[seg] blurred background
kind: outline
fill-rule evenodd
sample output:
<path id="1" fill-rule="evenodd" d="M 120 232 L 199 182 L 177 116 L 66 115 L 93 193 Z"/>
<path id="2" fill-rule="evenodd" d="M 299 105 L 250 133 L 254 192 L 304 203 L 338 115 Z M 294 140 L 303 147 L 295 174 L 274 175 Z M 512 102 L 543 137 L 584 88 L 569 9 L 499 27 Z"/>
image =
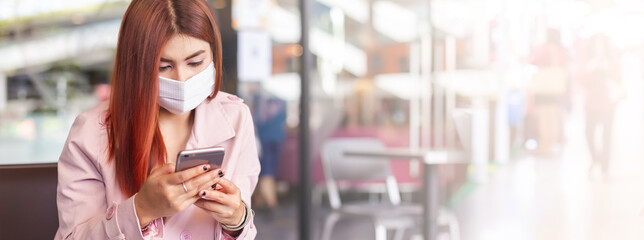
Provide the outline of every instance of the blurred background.
<path id="1" fill-rule="evenodd" d="M 312 0 L 308 34 L 313 60 L 310 72 L 310 112 L 312 185 L 312 240 L 321 237 L 324 225 L 339 210 L 333 203 L 331 191 L 340 190 L 342 199 L 375 203 L 391 201 L 387 184 L 370 181 L 336 181 L 338 188 L 329 190 L 330 167 L 326 166 L 328 143 L 337 140 L 372 139 L 387 149 L 446 149 L 470 153 L 467 164 L 443 164 L 438 167 L 439 239 L 644 239 L 643 111 L 644 107 L 644 2 L 633 0 Z M 111 74 L 120 22 L 130 0 L 0 0 L 0 165 L 56 163 L 74 118 L 81 112 L 109 98 Z M 237 94 L 252 108 L 261 149 L 262 175 L 253 202 L 260 239 L 297 239 L 298 165 L 301 35 L 300 6 L 298 0 L 207 0 L 217 17 L 224 43 L 224 91 Z M 395 177 L 403 205 L 420 202 L 423 168 L 419 161 L 385 161 L 388 173 Z M 370 239 L 379 236 L 372 222 L 354 217 L 340 219 L 330 230 L 330 239 Z M 387 232 L 391 239 L 422 239 L 420 219 L 403 233 Z"/>

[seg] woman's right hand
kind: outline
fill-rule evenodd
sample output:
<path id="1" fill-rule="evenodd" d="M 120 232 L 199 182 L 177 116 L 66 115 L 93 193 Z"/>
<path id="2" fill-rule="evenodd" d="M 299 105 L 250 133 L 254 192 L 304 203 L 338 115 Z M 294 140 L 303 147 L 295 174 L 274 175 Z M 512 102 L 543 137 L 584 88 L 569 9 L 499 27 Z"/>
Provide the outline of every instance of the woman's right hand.
<path id="1" fill-rule="evenodd" d="M 136 211 L 140 224 L 141 229 L 157 218 L 171 216 L 182 211 L 201 198 L 198 195 L 201 191 L 211 187 L 216 183 L 219 177 L 218 170 L 210 171 L 211 165 L 201 165 L 175 173 L 175 164 L 170 164 L 166 164 L 153 170 L 147 178 L 140 190 L 136 195 L 134 201 Z"/>

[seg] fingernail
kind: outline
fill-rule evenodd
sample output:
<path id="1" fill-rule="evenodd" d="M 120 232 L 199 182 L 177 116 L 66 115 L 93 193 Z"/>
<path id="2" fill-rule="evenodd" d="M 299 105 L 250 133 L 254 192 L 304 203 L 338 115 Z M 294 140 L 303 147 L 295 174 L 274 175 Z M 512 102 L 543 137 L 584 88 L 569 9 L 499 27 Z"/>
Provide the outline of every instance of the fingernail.
<path id="1" fill-rule="evenodd" d="M 211 186 L 212 189 L 216 189 L 216 185 L 218 184 L 214 184 Z"/>
<path id="2" fill-rule="evenodd" d="M 222 170 L 218 170 L 220 171 L 218 173 L 219 177 L 223 177 L 223 175 L 224 175 Z"/>
<path id="3" fill-rule="evenodd" d="M 204 171 L 207 171 L 209 167 L 208 165 L 204 165 L 203 168 Z"/>
<path id="4" fill-rule="evenodd" d="M 204 196 L 206 195 L 206 191 L 203 191 L 201 195 Z"/>

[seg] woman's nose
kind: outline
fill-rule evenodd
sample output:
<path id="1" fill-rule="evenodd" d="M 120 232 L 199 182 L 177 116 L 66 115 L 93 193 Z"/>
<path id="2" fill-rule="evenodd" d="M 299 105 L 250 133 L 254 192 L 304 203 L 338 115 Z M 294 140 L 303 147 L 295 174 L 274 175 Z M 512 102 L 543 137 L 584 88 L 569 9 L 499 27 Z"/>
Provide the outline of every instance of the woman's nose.
<path id="1" fill-rule="evenodd" d="M 176 80 L 181 82 L 185 82 L 187 80 L 191 77 L 189 72 L 185 69 L 183 68 L 178 68 L 176 74 Z"/>

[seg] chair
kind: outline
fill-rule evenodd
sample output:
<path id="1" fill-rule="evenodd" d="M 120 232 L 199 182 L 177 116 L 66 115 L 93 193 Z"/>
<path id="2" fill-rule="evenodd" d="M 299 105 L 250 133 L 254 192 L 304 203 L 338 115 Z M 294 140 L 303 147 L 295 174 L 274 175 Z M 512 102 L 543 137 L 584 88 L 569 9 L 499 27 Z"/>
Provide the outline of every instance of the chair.
<path id="1" fill-rule="evenodd" d="M 334 209 L 325 221 L 322 234 L 322 240 L 329 239 L 335 223 L 343 217 L 355 216 L 369 218 L 374 224 L 376 240 L 383 240 L 387 238 L 387 229 L 396 229 L 396 237 L 401 238 L 404 233 L 404 229 L 412 226 L 422 210 L 419 206 L 402 206 L 395 176 L 392 175 L 388 161 L 381 161 L 359 157 L 350 157 L 343 155 L 346 150 L 384 149 L 384 145 L 379 140 L 364 138 L 339 138 L 330 140 L 324 143 L 321 151 L 323 167 L 330 205 Z M 384 181 L 387 191 L 389 202 L 384 204 L 369 202 L 363 202 L 343 204 L 340 198 L 339 182 L 359 182 L 363 181 Z"/>
<path id="2" fill-rule="evenodd" d="M 367 218 L 374 224 L 375 240 L 387 240 L 387 230 L 395 230 L 394 239 L 403 239 L 405 229 L 413 227 L 421 218 L 423 211 L 422 206 L 415 204 L 401 204 L 401 199 L 397 181 L 393 175 L 388 161 L 379 160 L 353 156 L 345 156 L 345 150 L 374 150 L 385 149 L 384 145 L 380 140 L 369 138 L 337 138 L 326 141 L 323 145 L 321 150 L 323 167 L 330 205 L 333 209 L 324 222 L 321 239 L 328 240 L 336 222 L 345 217 L 362 217 Z M 359 202 L 343 203 L 340 197 L 339 183 L 344 182 L 366 182 L 379 181 L 384 182 L 389 201 L 385 203 Z M 440 226 L 448 226 L 450 230 L 450 239 L 459 239 L 458 223 L 452 213 L 442 209 L 437 220 Z"/>
<path id="3" fill-rule="evenodd" d="M 57 231 L 58 225 L 58 220 L 56 200 L 57 176 L 57 163 L 50 164 L 32 164 L 10 165 L 0 165 L 0 239 L 52 239 Z"/>

